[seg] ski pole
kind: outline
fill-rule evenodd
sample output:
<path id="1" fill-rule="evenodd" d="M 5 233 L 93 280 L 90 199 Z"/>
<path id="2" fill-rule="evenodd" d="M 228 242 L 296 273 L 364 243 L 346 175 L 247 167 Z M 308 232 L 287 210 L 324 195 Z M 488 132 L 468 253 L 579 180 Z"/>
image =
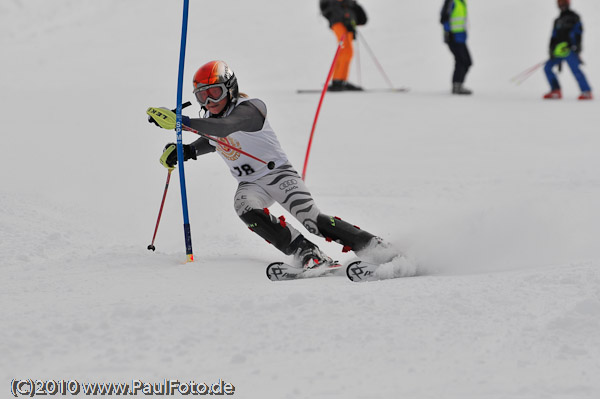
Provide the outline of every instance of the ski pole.
<path id="1" fill-rule="evenodd" d="M 356 54 L 355 61 L 356 59 L 355 65 L 356 63 L 357 76 L 357 80 L 358 86 L 362 86 L 362 81 L 361 64 L 360 49 L 359 42 L 357 42 L 356 49 Z M 355 35 L 358 35 L 358 31 L 356 31 Z"/>
<path id="2" fill-rule="evenodd" d="M 513 83 L 519 84 L 526 80 L 527 79 L 540 67 L 545 64 L 546 60 L 541 62 L 531 67 L 514 76 L 510 79 Z"/>
<path id="3" fill-rule="evenodd" d="M 182 125 L 183 130 L 185 130 L 199 135 L 205 138 L 216 142 L 223 146 L 233 150 L 260 162 L 267 165 L 268 169 L 274 169 L 275 163 L 272 161 L 267 162 L 257 157 L 238 148 L 231 145 L 224 141 L 220 140 L 216 137 L 206 134 L 200 132 L 188 126 Z"/>
<path id="4" fill-rule="evenodd" d="M 519 84 L 523 82 L 531 76 L 539 68 L 544 65 L 547 61 L 545 61 L 545 60 L 541 62 L 536 64 L 531 67 L 530 67 L 516 75 L 511 78 L 510 81 Z"/>
<path id="5" fill-rule="evenodd" d="M 163 195 L 160 207 L 156 224 L 151 244 L 146 248 L 149 250 L 155 251 L 155 247 L 154 244 L 157 232 L 163 209 L 169 185 L 172 170 L 174 169 L 170 168 L 169 168 Z"/>
<path id="6" fill-rule="evenodd" d="M 363 34 L 358 35 L 358 31 L 357 30 L 357 35 L 361 41 L 362 41 L 377 67 L 391 89 L 395 89 L 391 81 L 383 69 L 383 68 L 377 59 L 375 55 L 366 41 Z"/>
<path id="7" fill-rule="evenodd" d="M 310 153 L 316 125 L 322 104 L 330 80 L 333 74 L 334 68 L 345 39 L 346 35 L 347 34 L 343 34 L 338 44 L 337 49 L 323 88 L 321 94 L 316 113 L 313 123 L 306 152 L 302 175 L 302 179 L 305 180 L 308 161 Z"/>

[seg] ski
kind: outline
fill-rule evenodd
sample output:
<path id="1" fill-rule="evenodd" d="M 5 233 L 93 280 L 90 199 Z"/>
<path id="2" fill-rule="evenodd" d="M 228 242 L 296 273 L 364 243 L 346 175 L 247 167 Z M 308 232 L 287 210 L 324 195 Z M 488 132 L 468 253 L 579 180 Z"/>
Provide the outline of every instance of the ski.
<path id="1" fill-rule="evenodd" d="M 334 93 L 349 93 L 347 92 L 356 93 L 365 93 L 386 92 L 390 92 L 395 93 L 393 92 L 403 93 L 408 92 L 410 89 L 406 87 L 401 87 L 399 88 L 395 88 L 365 89 L 361 91 L 347 91 L 331 92 Z M 297 92 L 298 94 L 321 93 L 323 89 L 298 89 Z"/>
<path id="2" fill-rule="evenodd" d="M 266 271 L 267 277 L 272 281 L 286 281 L 307 278 L 319 277 L 331 275 L 342 269 L 342 265 L 338 263 L 328 264 L 309 269 L 305 269 L 301 267 L 290 265 L 283 262 L 273 262 L 267 266 Z"/>
<path id="3" fill-rule="evenodd" d="M 346 275 L 352 282 L 364 282 L 399 278 L 415 276 L 417 273 L 417 264 L 412 260 L 404 255 L 398 255 L 387 262 L 383 263 L 373 263 L 360 260 L 351 262 L 346 268 Z"/>
<path id="4" fill-rule="evenodd" d="M 379 264 L 370 263 L 358 260 L 350 263 L 346 268 L 346 274 L 349 279 L 354 282 L 358 282 L 375 281 L 380 279 L 375 272 L 379 268 Z"/>

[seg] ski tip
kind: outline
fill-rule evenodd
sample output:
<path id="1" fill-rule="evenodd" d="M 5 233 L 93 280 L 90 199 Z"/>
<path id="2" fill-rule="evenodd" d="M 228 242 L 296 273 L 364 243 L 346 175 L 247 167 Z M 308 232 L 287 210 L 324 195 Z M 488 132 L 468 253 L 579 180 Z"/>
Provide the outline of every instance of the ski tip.
<path id="1" fill-rule="evenodd" d="M 343 271 L 343 265 L 337 263 L 325 266 L 317 267 L 310 269 L 305 269 L 301 267 L 290 265 L 283 262 L 273 262 L 266 267 L 266 276 L 272 281 L 283 281 L 317 277 L 336 274 L 337 270 L 342 269 Z"/>
<path id="2" fill-rule="evenodd" d="M 363 282 L 376 280 L 378 279 L 375 275 L 375 271 L 379 266 L 379 265 L 368 263 L 358 260 L 350 263 L 346 268 L 346 275 L 350 281 L 355 282 Z"/>
<path id="3" fill-rule="evenodd" d="M 272 262 L 274 263 L 269 264 L 266 269 L 266 275 L 269 280 L 274 281 L 278 281 L 282 275 L 284 270 L 280 267 L 286 265 L 282 262 Z"/>
<path id="4" fill-rule="evenodd" d="M 346 275 L 350 281 L 356 282 L 357 276 L 355 273 L 357 269 L 357 266 L 360 265 L 361 261 L 354 261 L 349 264 L 346 268 Z"/>

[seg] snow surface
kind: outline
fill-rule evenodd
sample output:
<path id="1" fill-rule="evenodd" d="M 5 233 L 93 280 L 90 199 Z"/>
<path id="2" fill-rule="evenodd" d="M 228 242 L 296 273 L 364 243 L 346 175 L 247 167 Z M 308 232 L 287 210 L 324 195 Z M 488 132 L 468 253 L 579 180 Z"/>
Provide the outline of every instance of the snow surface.
<path id="1" fill-rule="evenodd" d="M 540 70 L 519 87 L 508 79 L 545 58 L 552 20 L 558 14 L 553 0 L 470 1 L 470 46 L 475 64 L 466 82 L 476 95 L 459 99 L 448 94 L 453 59 L 442 40 L 438 17 L 441 1 L 418 2 L 363 0 L 371 21 L 360 31 L 393 84 L 412 88 L 409 93 L 327 94 L 320 113 L 306 181 L 320 207 L 389 240 L 419 262 L 419 276 L 356 285 L 342 276 L 274 284 L 265 278 L 265 265 L 284 257 L 246 229 L 234 213 L 232 199 L 236 184 L 217 155 L 185 164 L 195 262 L 186 264 L 178 179 L 174 173 L 154 252 L 148 251 L 167 174 L 157 161 L 164 145 L 176 136 L 146 123 L 147 106 L 175 106 L 182 2 L 151 0 L 3 0 L 0 5 L 2 143 L 0 201 L 0 250 L 1 268 L 0 391 L 8 398 L 11 378 L 128 382 L 137 378 L 149 383 L 172 379 L 212 382 L 222 379 L 234 385 L 236 398 L 600 398 L 600 166 L 599 103 L 574 100 L 579 93 L 570 71 L 561 73 L 565 99 L 552 103 L 539 99 L 548 87 Z M 192 99 L 191 77 L 201 63 L 224 58 L 237 73 L 242 90 L 267 102 L 271 122 L 292 162 L 301 170 L 319 95 L 296 95 L 297 88 L 320 88 L 335 52 L 335 41 L 314 1 L 224 0 L 212 2 L 190 1 L 184 99 Z M 592 87 L 600 87 L 600 2 L 593 0 L 573 0 L 573 7 L 584 17 L 584 68 Z M 352 68 L 352 80 L 371 88 L 386 87 L 386 81 L 362 44 Z M 355 258 L 324 242 L 325 251 L 345 262 Z"/>

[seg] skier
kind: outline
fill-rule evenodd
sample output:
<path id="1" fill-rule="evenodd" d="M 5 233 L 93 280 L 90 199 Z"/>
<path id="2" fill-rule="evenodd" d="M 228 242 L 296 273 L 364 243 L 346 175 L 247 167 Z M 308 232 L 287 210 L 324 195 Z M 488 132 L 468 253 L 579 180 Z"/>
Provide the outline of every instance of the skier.
<path id="1" fill-rule="evenodd" d="M 452 81 L 452 94 L 465 95 L 471 95 L 472 91 L 464 87 L 464 81 L 467 73 L 472 64 L 471 57 L 466 43 L 467 35 L 466 27 L 467 21 L 467 7 L 466 0 L 445 0 L 442 8 L 440 21 L 443 26 L 444 38 L 444 42 L 447 44 L 455 59 L 455 66 Z"/>
<path id="2" fill-rule="evenodd" d="M 228 165 L 232 175 L 238 180 L 238 187 L 234 197 L 234 206 L 238 215 L 249 228 L 286 255 L 293 255 L 295 265 L 310 268 L 334 262 L 281 216 L 276 217 L 267 209 L 276 201 L 294 216 L 310 232 L 343 245 L 343 251 L 353 250 L 361 259 L 374 263 L 386 263 L 398 254 L 388 243 L 370 233 L 340 219 L 321 213 L 301 177 L 291 165 L 266 117 L 267 113 L 266 105 L 259 99 L 251 98 L 239 91 L 236 75 L 224 61 L 211 61 L 199 68 L 193 78 L 194 93 L 202 108 L 200 118 L 181 117 L 184 126 L 190 127 L 260 159 L 274 162 L 274 168 L 270 169 L 263 163 L 212 140 L 202 137 L 191 143 L 183 145 L 184 161 L 216 151 Z M 147 113 L 157 125 L 166 129 L 175 129 L 175 112 L 162 108 L 149 108 Z M 178 163 L 176 144 L 168 143 L 159 161 L 167 168 L 172 168 Z"/>
<path id="3" fill-rule="evenodd" d="M 591 89 L 583 73 L 580 68 L 581 60 L 579 55 L 582 49 L 581 45 L 583 29 L 579 15 L 574 12 L 570 9 L 570 0 L 558 0 L 557 4 L 561 12 L 558 18 L 555 19 L 549 48 L 550 58 L 546 63 L 544 69 L 549 83 L 551 87 L 551 91 L 543 96 L 544 99 L 562 99 L 562 92 L 557 77 L 552 70 L 557 64 L 560 72 L 562 66 L 562 62 L 566 61 L 577 81 L 581 90 L 581 95 L 577 98 L 580 100 L 591 100 L 592 96 Z"/>
<path id="4" fill-rule="evenodd" d="M 349 69 L 353 56 L 353 42 L 356 32 L 356 26 L 364 25 L 367 21 L 367 17 L 363 8 L 354 0 L 320 0 L 320 7 L 322 15 L 329 21 L 329 26 L 336 36 L 338 43 L 343 40 L 342 47 L 335 65 L 331 84 L 328 88 L 328 91 L 363 91 L 361 87 L 348 82 Z"/>

